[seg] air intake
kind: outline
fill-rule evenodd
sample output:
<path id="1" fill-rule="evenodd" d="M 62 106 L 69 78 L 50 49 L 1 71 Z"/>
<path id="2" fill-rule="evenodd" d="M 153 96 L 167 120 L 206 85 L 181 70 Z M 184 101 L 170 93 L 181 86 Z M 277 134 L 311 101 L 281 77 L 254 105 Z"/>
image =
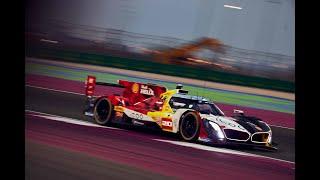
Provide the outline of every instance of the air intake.
<path id="1" fill-rule="evenodd" d="M 177 84 L 176 89 L 182 89 L 183 85 L 181 84 Z"/>
<path id="2" fill-rule="evenodd" d="M 187 90 L 179 89 L 178 92 L 180 94 L 188 94 L 188 91 Z"/>
<path id="3" fill-rule="evenodd" d="M 246 141 L 248 140 L 250 135 L 248 133 L 244 132 L 231 129 L 224 129 L 225 134 L 227 138 L 227 139 L 239 141 Z"/>
<path id="4" fill-rule="evenodd" d="M 251 141 L 255 143 L 266 143 L 268 139 L 270 134 L 268 133 L 260 132 L 256 132 L 258 133 L 254 133 L 251 138 Z"/>

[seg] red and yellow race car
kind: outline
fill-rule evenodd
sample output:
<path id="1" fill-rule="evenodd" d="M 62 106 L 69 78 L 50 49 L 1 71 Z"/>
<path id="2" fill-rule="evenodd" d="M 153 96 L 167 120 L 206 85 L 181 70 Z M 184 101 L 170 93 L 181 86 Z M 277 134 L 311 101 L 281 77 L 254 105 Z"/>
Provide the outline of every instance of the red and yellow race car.
<path id="1" fill-rule="evenodd" d="M 178 84 L 175 89 L 169 90 L 165 87 L 160 85 L 145 83 L 134 82 L 123 80 L 118 80 L 118 84 L 114 84 L 101 82 L 96 82 L 96 77 L 92 76 L 88 76 L 86 83 L 86 94 L 87 98 L 86 107 L 84 114 L 94 118 L 95 122 L 101 125 L 110 125 L 113 123 L 126 124 L 136 126 L 156 127 L 168 132 L 177 133 L 186 141 L 199 141 L 216 144 L 236 144 L 249 145 L 255 147 L 261 147 L 271 149 L 276 149 L 272 144 L 272 132 L 270 127 L 260 119 L 255 117 L 245 116 L 241 110 L 234 110 L 235 116 L 231 117 L 227 117 L 214 103 L 202 97 L 189 95 L 187 90 L 184 90 L 182 85 Z M 122 88 L 123 90 L 121 95 L 106 95 L 95 97 L 94 93 L 96 85 L 111 86 Z"/>

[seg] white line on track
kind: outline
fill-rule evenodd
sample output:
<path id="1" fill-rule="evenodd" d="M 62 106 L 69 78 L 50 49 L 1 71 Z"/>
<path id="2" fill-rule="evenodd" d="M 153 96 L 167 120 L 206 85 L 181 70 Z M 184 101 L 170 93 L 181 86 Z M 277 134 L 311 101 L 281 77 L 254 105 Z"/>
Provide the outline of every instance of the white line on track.
<path id="1" fill-rule="evenodd" d="M 159 141 L 169 143 L 177 145 L 199 149 L 208 151 L 221 153 L 238 155 L 254 157 L 258 157 L 262 158 L 275 160 L 293 164 L 295 164 L 295 162 L 288 161 L 269 157 L 239 151 L 222 148 L 218 148 L 214 147 L 191 143 L 179 141 L 175 141 L 160 139 L 154 139 L 152 140 Z M 29 110 L 25 110 L 25 112 L 30 113 L 29 115 L 37 117 L 41 117 L 50 120 L 63 122 L 85 126 L 94 127 L 104 128 L 111 129 L 122 130 L 124 129 L 117 128 L 98 125 L 93 123 L 80 120 L 51 114 L 35 111 Z"/>
<path id="2" fill-rule="evenodd" d="M 28 84 L 27 84 L 24 86 L 35 88 L 42 89 L 46 90 L 59 92 L 72 94 L 79 95 L 85 95 L 85 94 L 73 92 L 61 90 L 54 89 L 42 87 L 30 85 Z"/>
<path id="3" fill-rule="evenodd" d="M 97 127 L 111 129 L 124 130 L 122 129 L 111 127 L 103 126 L 93 123 L 87 121 L 83 121 L 78 119 L 69 118 L 56 115 L 46 113 L 35 111 L 29 110 L 25 110 L 25 112 L 33 113 L 35 114 L 28 114 L 32 116 L 40 117 L 51 120 L 65 122 L 71 124 L 75 124 L 85 126 L 93 127 Z"/>
<path id="4" fill-rule="evenodd" d="M 273 125 L 269 125 L 269 126 L 281 128 L 286 129 L 295 130 L 295 128 L 291 128 L 282 126 Z"/>
<path id="5" fill-rule="evenodd" d="M 216 152 L 228 154 L 232 154 L 237 155 L 254 157 L 261 158 L 269 159 L 279 161 L 288 163 L 295 164 L 295 162 L 288 161 L 280 159 L 268 157 L 269 156 L 264 156 L 255 154 L 238 151 L 229 149 L 221 148 L 220 148 L 209 146 L 198 144 L 186 142 L 179 141 L 175 141 L 159 139 L 153 139 L 153 140 L 170 143 L 173 144 L 198 149 L 214 152 Z"/>
<path id="6" fill-rule="evenodd" d="M 28 84 L 27 84 L 24 86 L 35 88 L 47 90 L 52 91 L 66 93 L 78 95 L 85 95 L 85 94 L 73 92 L 61 90 L 54 89 L 42 87 L 30 85 Z M 291 128 L 282 126 L 272 125 L 269 124 L 269 126 L 281 128 L 286 129 L 295 130 L 295 128 Z M 98 96 L 94 96 L 92 97 L 96 97 Z"/>

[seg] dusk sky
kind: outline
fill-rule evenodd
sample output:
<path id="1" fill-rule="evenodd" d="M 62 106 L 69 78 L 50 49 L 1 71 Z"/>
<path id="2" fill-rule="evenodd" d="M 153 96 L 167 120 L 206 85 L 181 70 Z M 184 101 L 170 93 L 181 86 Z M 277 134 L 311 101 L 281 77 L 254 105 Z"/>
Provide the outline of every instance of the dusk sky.
<path id="1" fill-rule="evenodd" d="M 200 37 L 207 36 L 217 38 L 223 41 L 225 44 L 240 48 L 294 56 L 295 32 L 294 28 L 295 24 L 294 20 L 295 16 L 295 3 L 291 0 L 187 0 L 66 0 L 32 0 L 27 3 L 27 17 L 28 21 L 35 21 L 38 19 L 46 20 L 51 18 L 85 25 L 126 30 L 126 31 L 152 35 L 166 36 L 178 38 L 185 40 L 193 40 Z M 242 10 L 223 7 L 226 5 L 240 6 Z"/>

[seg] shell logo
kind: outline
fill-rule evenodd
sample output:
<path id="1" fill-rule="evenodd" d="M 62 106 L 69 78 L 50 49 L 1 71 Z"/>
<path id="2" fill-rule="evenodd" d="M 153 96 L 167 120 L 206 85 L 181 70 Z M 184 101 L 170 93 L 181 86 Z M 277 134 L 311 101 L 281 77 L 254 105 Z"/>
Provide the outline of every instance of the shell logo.
<path id="1" fill-rule="evenodd" d="M 132 92 L 134 93 L 138 93 L 139 89 L 139 85 L 136 83 L 135 82 L 132 86 Z"/>

